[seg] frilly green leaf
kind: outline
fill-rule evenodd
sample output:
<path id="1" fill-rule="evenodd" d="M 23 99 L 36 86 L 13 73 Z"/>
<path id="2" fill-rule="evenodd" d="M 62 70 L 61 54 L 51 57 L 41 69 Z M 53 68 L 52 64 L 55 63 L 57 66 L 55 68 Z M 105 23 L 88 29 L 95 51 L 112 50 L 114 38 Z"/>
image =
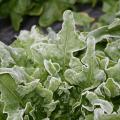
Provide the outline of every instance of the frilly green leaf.
<path id="1" fill-rule="evenodd" d="M 30 31 L 25 30 L 21 31 L 19 36 L 17 36 L 16 41 L 12 45 L 8 46 L 0 42 L 0 120 L 67 120 L 119 120 L 120 118 L 120 61 L 120 51 L 119 42 L 120 40 L 119 19 L 117 19 L 107 26 L 104 26 L 88 33 L 84 32 L 80 33 L 76 31 L 74 18 L 73 14 L 70 10 L 66 10 L 63 15 L 63 23 L 62 28 L 60 32 L 56 33 L 49 28 L 48 30 L 49 34 L 45 35 L 35 26 L 32 27 Z M 69 0 L 70 5 L 74 3 L 74 0 Z M 20 9 L 24 10 L 24 6 L 20 6 L 19 10 Z M 51 6 L 49 6 L 47 2 L 47 6 L 51 11 Z M 53 6 L 57 6 L 54 3 Z M 57 10 L 59 8 L 53 8 Z M 50 18 L 48 22 L 51 22 Z M 42 24 L 47 21 L 42 22 Z M 53 11 L 50 12 L 53 14 Z M 45 17 L 46 20 L 46 15 L 42 19 Z M 63 0 L 67 2 L 67 0 Z"/>

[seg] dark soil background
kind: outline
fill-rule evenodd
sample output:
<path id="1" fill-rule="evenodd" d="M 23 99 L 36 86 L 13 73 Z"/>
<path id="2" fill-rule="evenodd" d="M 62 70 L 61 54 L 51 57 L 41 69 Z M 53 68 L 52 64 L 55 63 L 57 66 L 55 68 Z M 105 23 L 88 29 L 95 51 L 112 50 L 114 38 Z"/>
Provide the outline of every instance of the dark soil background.
<path id="1" fill-rule="evenodd" d="M 19 30 L 18 32 L 14 31 L 13 27 L 11 25 L 10 19 L 8 18 L 4 19 L 0 18 L 0 41 L 4 42 L 6 45 L 10 45 L 15 39 L 15 36 L 19 34 Z M 102 4 L 100 3 L 96 3 L 98 4 L 94 7 L 90 7 L 92 6 L 89 4 L 79 5 L 81 4 L 75 4 L 74 7 L 75 11 L 78 11 L 76 12 L 80 11 L 88 13 L 91 17 L 94 17 L 97 21 L 102 14 L 103 14 L 101 8 L 102 8 Z M 25 16 L 23 23 L 22 22 L 20 30 L 30 30 L 31 26 L 39 24 L 38 23 L 38 21 L 39 17 L 37 17 Z M 55 31 L 58 32 L 61 28 L 62 22 L 57 22 L 53 23 L 50 27 Z M 42 28 L 43 32 L 46 33 L 47 33 L 47 28 Z"/>

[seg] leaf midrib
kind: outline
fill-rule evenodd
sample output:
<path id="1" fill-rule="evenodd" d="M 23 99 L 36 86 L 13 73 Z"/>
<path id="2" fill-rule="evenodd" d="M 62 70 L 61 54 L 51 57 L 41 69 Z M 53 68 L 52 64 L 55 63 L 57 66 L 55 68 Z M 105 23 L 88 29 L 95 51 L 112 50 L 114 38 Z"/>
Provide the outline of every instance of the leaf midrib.
<path id="1" fill-rule="evenodd" d="M 68 36 L 67 38 L 68 32 L 68 27 L 66 27 L 65 42 L 64 47 L 64 61 L 63 65 L 64 63 L 63 69 L 65 69 L 66 59 L 67 46 Z"/>

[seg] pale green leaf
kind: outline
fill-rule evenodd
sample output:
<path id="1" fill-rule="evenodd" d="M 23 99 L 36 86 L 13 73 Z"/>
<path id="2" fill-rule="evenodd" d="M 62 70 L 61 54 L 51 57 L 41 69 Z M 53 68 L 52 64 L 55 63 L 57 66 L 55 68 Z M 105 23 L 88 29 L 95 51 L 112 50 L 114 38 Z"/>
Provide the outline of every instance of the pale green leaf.
<path id="1" fill-rule="evenodd" d="M 46 83 L 45 81 L 45 86 L 50 90 L 54 92 L 58 89 L 61 83 L 61 82 L 60 78 L 54 77 L 48 77 Z"/>
<path id="2" fill-rule="evenodd" d="M 44 64 L 45 68 L 50 75 L 52 76 L 56 76 L 59 71 L 60 71 L 60 67 L 59 64 L 55 63 L 54 65 L 51 61 L 52 60 L 47 61 L 49 60 L 44 60 Z"/>
<path id="3" fill-rule="evenodd" d="M 15 64 L 15 62 L 10 53 L 8 49 L 7 51 L 7 46 L 1 42 L 0 43 L 0 66 L 3 67 L 8 67 L 14 64 Z"/>
<path id="4" fill-rule="evenodd" d="M 109 90 L 111 94 L 111 97 L 115 97 L 120 95 L 120 85 L 111 78 L 109 78 L 106 83 L 105 85 Z"/>
<path id="5" fill-rule="evenodd" d="M 69 54 L 69 53 L 77 51 L 82 49 L 85 48 L 85 43 L 82 39 L 81 41 L 78 35 L 75 31 L 75 24 L 73 16 L 73 13 L 72 12 L 68 10 L 69 11 L 65 11 L 63 15 L 63 19 L 64 21 L 62 26 L 62 30 L 58 33 L 58 35 L 60 38 L 59 44 L 59 48 L 60 48 L 64 55 L 63 62 L 64 66 L 66 66 L 67 58 L 67 57 Z"/>
<path id="6" fill-rule="evenodd" d="M 17 92 L 17 90 L 16 92 L 17 86 L 15 82 L 12 77 L 8 74 L 0 74 L 0 89 L 2 96 L 1 94 L 1 99 L 4 103 L 4 106 L 3 113 L 7 113 L 8 117 L 7 116 L 7 120 L 11 120 L 15 119 L 18 120 L 22 120 L 23 115 L 24 113 L 24 109 L 20 108 L 25 106 L 24 105 L 24 104 L 21 98 Z"/>
<path id="7" fill-rule="evenodd" d="M 115 61 L 118 61 L 120 57 L 120 40 L 118 40 L 108 43 L 106 49 L 105 47 L 105 52 L 110 58 L 111 59 Z"/>
<path id="8" fill-rule="evenodd" d="M 115 81 L 119 83 L 120 81 L 120 73 L 119 75 L 120 71 L 120 61 L 119 59 L 118 63 L 113 66 L 106 69 L 107 74 L 109 78 L 113 78 Z"/>
<path id="9" fill-rule="evenodd" d="M 91 104 L 95 106 L 99 105 L 103 111 L 107 113 L 108 114 L 112 113 L 113 109 L 113 105 L 109 102 L 102 99 L 99 99 L 96 94 L 91 92 L 87 92 L 87 96 L 86 94 L 87 99 L 91 102 Z"/>

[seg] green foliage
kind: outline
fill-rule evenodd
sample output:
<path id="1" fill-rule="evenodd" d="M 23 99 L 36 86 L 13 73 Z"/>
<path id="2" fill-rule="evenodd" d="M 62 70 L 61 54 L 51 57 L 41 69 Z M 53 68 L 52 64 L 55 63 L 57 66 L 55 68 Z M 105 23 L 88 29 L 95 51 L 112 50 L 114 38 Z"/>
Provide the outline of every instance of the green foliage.
<path id="1" fill-rule="evenodd" d="M 19 30 L 21 22 L 23 21 L 23 18 L 25 15 L 40 16 L 39 24 L 44 27 L 49 25 L 58 20 L 61 20 L 62 18 L 63 11 L 67 9 L 67 8 L 71 8 L 72 6 L 76 1 L 77 0 L 56 0 L 38 0 L 7 0 L 5 1 L 1 1 L 0 6 L 0 16 L 6 17 L 10 16 L 11 18 L 12 24 L 15 29 L 15 30 Z"/>
<path id="2" fill-rule="evenodd" d="M 103 15 L 100 19 L 100 21 L 106 24 L 111 23 L 116 16 L 117 16 L 116 11 L 117 13 L 120 9 L 119 10 L 120 5 L 120 1 L 118 0 L 104 0 L 103 2 L 103 6 L 102 11 L 105 13 L 107 13 Z"/>
<path id="3" fill-rule="evenodd" d="M 38 21 L 39 25 L 43 27 L 47 27 L 56 21 L 61 21 L 63 12 L 67 9 L 70 9 L 75 10 L 74 12 L 75 22 L 78 25 L 86 27 L 88 30 L 90 23 L 94 22 L 94 18 L 90 17 L 87 13 L 83 12 L 76 12 L 76 10 L 75 6 L 73 5 L 76 4 L 74 3 L 83 5 L 84 4 L 90 4 L 93 8 L 93 10 L 96 5 L 97 2 L 101 2 L 103 4 L 101 8 L 101 10 L 104 14 L 100 17 L 98 25 L 111 23 L 110 22 L 117 16 L 120 16 L 119 13 L 119 8 L 120 4 L 119 0 L 98 0 L 100 1 L 94 0 L 1 0 L 0 3 L 0 17 L 10 17 L 12 25 L 16 31 L 18 31 L 24 18 L 26 15 L 33 16 L 40 16 L 39 20 Z M 115 5 L 114 3 L 115 1 Z M 116 13 L 117 11 L 117 15 Z"/>
<path id="4" fill-rule="evenodd" d="M 63 21 L 62 29 L 57 34 L 50 29 L 48 35 L 44 35 L 40 33 L 38 29 L 34 25 L 30 31 L 22 30 L 20 34 L 15 42 L 11 46 L 7 46 L 0 41 L 0 108 L 0 120 L 115 120 L 120 119 L 120 52 L 119 46 L 120 42 L 120 29 L 119 22 L 113 21 L 110 25 L 101 27 L 93 31 L 86 33 L 78 33 L 75 28 L 75 24 L 74 15 L 70 10 L 64 11 L 63 17 L 64 23 Z M 119 18 L 116 20 L 119 21 Z"/>

